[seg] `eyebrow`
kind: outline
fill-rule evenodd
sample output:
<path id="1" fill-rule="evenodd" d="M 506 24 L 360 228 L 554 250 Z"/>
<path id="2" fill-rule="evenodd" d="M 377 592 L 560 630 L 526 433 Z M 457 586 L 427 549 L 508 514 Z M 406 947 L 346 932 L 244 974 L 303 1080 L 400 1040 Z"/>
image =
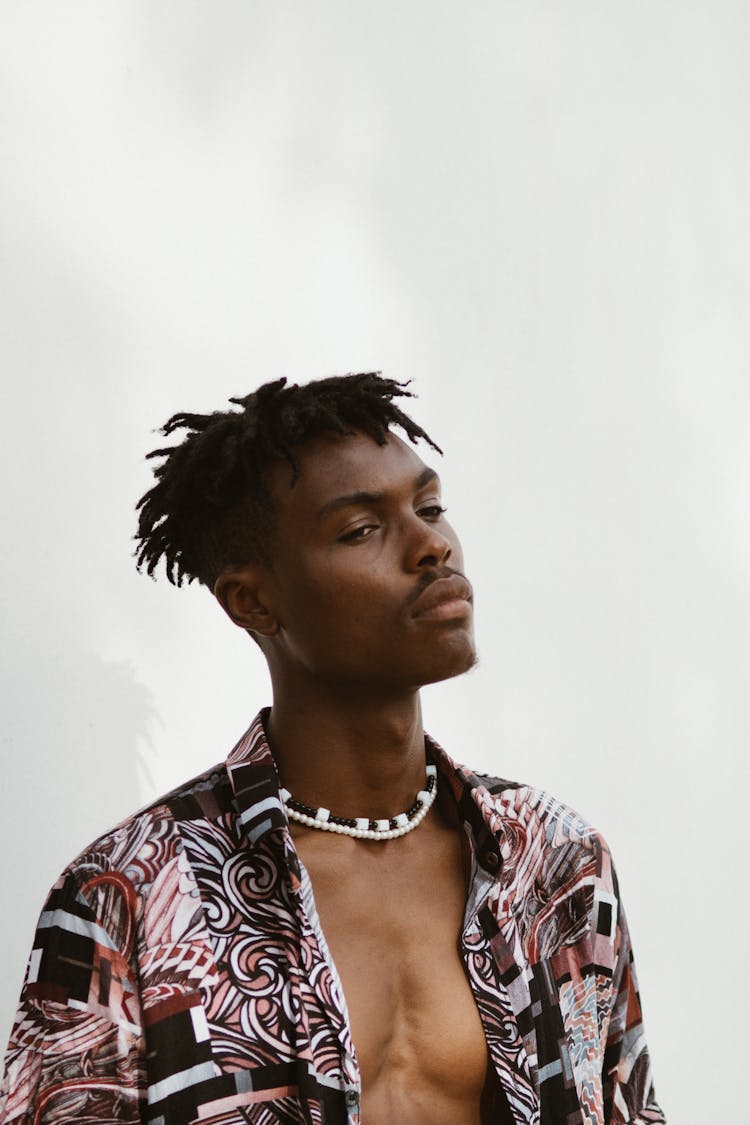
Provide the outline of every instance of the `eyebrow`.
<path id="1" fill-rule="evenodd" d="M 347 507 L 359 505 L 376 504 L 383 501 L 386 494 L 382 492 L 359 491 L 337 497 L 326 503 L 319 509 L 318 516 L 322 517 Z M 434 481 L 439 481 L 438 472 L 427 466 L 414 480 L 414 492 L 418 491 Z"/>

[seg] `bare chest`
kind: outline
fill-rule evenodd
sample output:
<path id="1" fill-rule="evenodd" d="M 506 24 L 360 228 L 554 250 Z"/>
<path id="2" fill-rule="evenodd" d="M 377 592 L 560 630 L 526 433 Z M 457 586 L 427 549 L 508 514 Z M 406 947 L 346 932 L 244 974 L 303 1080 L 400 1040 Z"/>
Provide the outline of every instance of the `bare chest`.
<path id="1" fill-rule="evenodd" d="M 308 868 L 322 928 L 343 987 L 363 1085 L 363 1122 L 367 1125 L 396 1120 L 473 1125 L 479 1122 L 479 1105 L 487 1071 L 487 1049 L 482 1025 L 459 950 L 466 898 L 466 882 L 460 840 L 455 832 L 440 831 L 405 849 L 406 839 L 350 849 L 357 861 L 352 866 L 333 860 L 326 842 L 308 849 L 298 840 L 301 857 Z"/>

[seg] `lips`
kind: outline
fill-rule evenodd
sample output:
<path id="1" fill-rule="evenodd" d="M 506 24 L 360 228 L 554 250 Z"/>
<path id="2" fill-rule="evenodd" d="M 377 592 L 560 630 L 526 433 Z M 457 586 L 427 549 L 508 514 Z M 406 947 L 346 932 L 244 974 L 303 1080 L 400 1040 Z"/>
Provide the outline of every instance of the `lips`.
<path id="1" fill-rule="evenodd" d="M 463 576 L 457 574 L 449 577 L 436 579 L 427 586 L 414 601 L 412 613 L 415 617 L 426 615 L 438 607 L 452 603 L 472 603 L 472 588 L 470 584 Z"/>

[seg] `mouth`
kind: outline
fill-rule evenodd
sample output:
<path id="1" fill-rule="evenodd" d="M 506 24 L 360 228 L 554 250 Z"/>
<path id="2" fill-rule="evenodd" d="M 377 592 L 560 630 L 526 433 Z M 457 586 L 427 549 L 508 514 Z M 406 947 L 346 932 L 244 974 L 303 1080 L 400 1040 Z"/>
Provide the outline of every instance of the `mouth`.
<path id="1" fill-rule="evenodd" d="M 446 621 L 464 619 L 472 613 L 473 592 L 470 583 L 461 575 L 455 574 L 449 577 L 440 578 L 431 582 L 418 596 L 413 603 L 412 617 L 423 620 Z"/>

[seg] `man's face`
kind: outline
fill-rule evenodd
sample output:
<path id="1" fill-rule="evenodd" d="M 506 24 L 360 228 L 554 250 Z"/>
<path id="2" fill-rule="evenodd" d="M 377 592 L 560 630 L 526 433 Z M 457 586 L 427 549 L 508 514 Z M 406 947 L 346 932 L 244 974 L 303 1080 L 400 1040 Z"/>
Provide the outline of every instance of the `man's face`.
<path id="1" fill-rule="evenodd" d="M 272 485 L 276 507 L 269 581 L 279 630 L 273 640 L 273 662 L 281 669 L 296 670 L 328 682 L 375 690 L 409 690 L 460 674 L 476 663 L 470 586 L 462 574 L 463 562 L 459 540 L 442 512 L 438 476 L 423 463 L 411 446 L 392 433 L 383 447 L 365 434 L 348 436 L 326 435 L 309 440 L 295 451 L 302 471 L 294 487 L 290 489 L 290 467 L 281 462 L 273 468 Z"/>

